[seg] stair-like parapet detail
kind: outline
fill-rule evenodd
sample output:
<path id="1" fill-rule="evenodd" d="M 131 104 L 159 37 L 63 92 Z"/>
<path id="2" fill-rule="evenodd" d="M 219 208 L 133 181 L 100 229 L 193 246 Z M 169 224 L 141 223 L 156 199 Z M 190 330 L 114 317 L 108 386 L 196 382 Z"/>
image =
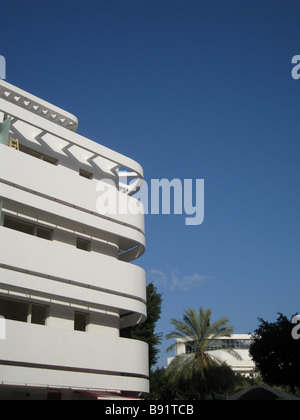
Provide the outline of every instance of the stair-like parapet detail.
<path id="1" fill-rule="evenodd" d="M 78 128 L 78 119 L 73 115 L 61 109 L 26 92 L 2 80 L 1 79 L 0 90 L 0 98 L 4 99 L 12 103 L 16 104 L 25 109 L 33 113 L 49 120 L 72 131 L 76 131 Z"/>

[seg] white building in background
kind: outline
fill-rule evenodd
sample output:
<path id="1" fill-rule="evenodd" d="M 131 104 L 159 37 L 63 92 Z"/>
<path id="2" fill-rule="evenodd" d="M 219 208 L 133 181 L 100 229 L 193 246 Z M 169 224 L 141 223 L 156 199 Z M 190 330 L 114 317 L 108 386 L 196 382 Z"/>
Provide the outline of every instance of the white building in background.
<path id="1" fill-rule="evenodd" d="M 124 171 L 130 174 L 130 186 L 122 185 L 122 197 L 131 202 L 136 199 L 131 196 L 143 181 L 143 170 L 136 162 L 76 133 L 78 122 L 76 117 L 0 79 L 0 316 L 5 318 L 5 339 L 0 339 L 0 398 L 80 398 L 88 394 L 98 395 L 106 392 L 136 396 L 149 391 L 148 376 L 148 347 L 144 342 L 122 338 L 122 329 L 146 320 L 146 282 L 144 269 L 129 263 L 143 254 L 145 249 L 144 214 L 99 214 L 96 203 L 101 189 L 110 179 L 119 187 L 119 177 L 124 177 Z"/>
<path id="2" fill-rule="evenodd" d="M 252 342 L 250 334 L 232 334 L 230 338 L 226 337 L 221 338 L 215 341 L 213 345 L 207 348 L 208 352 L 212 357 L 216 357 L 220 362 L 224 362 L 231 367 L 234 372 L 247 376 L 252 376 L 255 371 L 255 365 L 249 353 L 249 349 Z M 178 339 L 176 341 L 176 356 L 189 353 L 194 353 L 196 350 L 192 343 L 188 340 Z M 238 353 L 241 358 L 241 360 L 236 359 L 233 355 L 221 349 L 223 346 L 234 349 Z M 174 357 L 170 357 L 168 360 L 168 366 L 174 358 Z"/>

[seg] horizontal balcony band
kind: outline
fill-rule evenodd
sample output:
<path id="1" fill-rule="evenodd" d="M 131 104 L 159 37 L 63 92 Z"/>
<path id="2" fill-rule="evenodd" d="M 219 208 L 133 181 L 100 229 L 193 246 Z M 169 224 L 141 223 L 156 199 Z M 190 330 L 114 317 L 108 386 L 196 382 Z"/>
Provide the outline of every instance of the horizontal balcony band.
<path id="1" fill-rule="evenodd" d="M 100 196 L 98 188 L 98 183 L 103 184 L 103 188 L 106 188 L 106 184 L 100 181 L 90 180 L 81 177 L 74 171 L 61 167 L 54 166 L 8 147 L 0 144 L 0 181 L 7 184 L 28 192 L 65 205 L 66 206 L 76 208 L 83 212 L 91 213 L 98 216 L 132 228 L 144 233 L 144 215 L 142 211 L 138 214 L 134 215 L 127 211 L 126 214 L 99 213 L 97 207 L 97 201 Z M 131 201 L 137 201 L 135 198 L 126 196 L 116 190 L 116 196 L 120 195 L 120 197 L 128 203 L 125 207 L 129 206 Z M 25 170 L 30 166 L 30 171 Z M 74 185 L 74 188 L 69 187 Z"/>
<path id="2" fill-rule="evenodd" d="M 84 212 L 71 206 L 67 206 L 63 204 L 29 192 L 24 189 L 17 188 L 13 185 L 10 185 L 0 180 L 0 196 L 21 205 L 32 209 L 32 215 L 34 215 L 36 210 L 45 214 L 50 214 L 52 218 L 58 218 L 58 222 L 64 223 L 65 220 L 71 220 L 81 226 L 95 231 L 95 235 L 101 236 L 101 232 L 105 232 L 118 238 L 119 245 L 120 249 L 128 249 L 137 246 L 138 248 L 132 257 L 137 258 L 143 254 L 145 250 L 145 234 L 131 227 L 116 223 L 100 216 L 100 214 Z"/>
<path id="3" fill-rule="evenodd" d="M 59 279 L 65 282 L 82 285 L 87 288 L 95 288 L 117 294 L 126 296 L 146 302 L 146 275 L 143 269 L 135 265 L 124 262 L 108 256 L 93 252 L 86 252 L 62 243 L 50 241 L 36 237 L 4 227 L 0 227 L 0 264 L 7 267 L 14 268 L 18 271 L 33 273 L 37 276 Z"/>
<path id="4" fill-rule="evenodd" d="M 42 369 L 60 371 L 72 372 L 76 373 L 90 373 L 99 375 L 120 376 L 132 378 L 138 378 L 149 379 L 149 376 L 138 374 L 122 372 L 113 372 L 94 369 L 71 367 L 52 365 L 32 363 L 22 362 L 9 361 L 5 360 L 0 360 L 0 366 L 22 367 L 25 368 Z"/>
<path id="5" fill-rule="evenodd" d="M 113 311 L 122 314 L 120 328 L 124 328 L 146 321 L 147 310 L 145 301 L 138 297 L 115 293 L 91 286 L 87 287 L 82 284 L 74 284 L 57 279 L 53 279 L 28 272 L 26 273 L 17 271 L 12 267 L 0 267 L 0 288 L 2 292 L 13 296 L 13 290 L 18 295 L 30 296 L 31 299 L 42 299 L 43 302 L 48 301 L 49 303 L 54 301 L 63 305 L 78 305 L 89 308 L 89 310 L 98 310 Z"/>
<path id="6" fill-rule="evenodd" d="M 149 393 L 149 380 L 141 377 L 133 377 L 79 372 L 65 371 L 67 370 L 44 369 L 16 366 L 0 365 L 0 385 L 25 387 L 27 388 L 34 387 L 52 389 L 64 389 L 99 392 L 118 392 L 122 391 L 138 393 Z"/>
<path id="7" fill-rule="evenodd" d="M 88 333 L 19 322 L 6 319 L 6 339 L 1 341 L 0 352 L 0 360 L 4 360 L 8 363 L 30 366 L 41 366 L 50 368 L 57 367 L 56 369 L 86 372 L 100 373 L 130 376 L 145 378 L 149 376 L 148 355 L 148 345 L 141 341 L 103 335 Z"/>

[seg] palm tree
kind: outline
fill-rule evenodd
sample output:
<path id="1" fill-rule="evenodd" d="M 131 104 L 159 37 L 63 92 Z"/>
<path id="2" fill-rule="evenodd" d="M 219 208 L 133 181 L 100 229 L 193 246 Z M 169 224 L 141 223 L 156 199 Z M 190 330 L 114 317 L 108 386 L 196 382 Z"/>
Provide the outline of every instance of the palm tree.
<path id="1" fill-rule="evenodd" d="M 222 363 L 208 351 L 208 347 L 216 347 L 230 353 L 238 359 L 241 358 L 235 350 L 226 346 L 224 341 L 220 341 L 220 337 L 230 337 L 233 333 L 233 327 L 227 325 L 229 321 L 228 318 L 224 317 L 212 323 L 211 320 L 212 311 L 208 308 L 207 310 L 200 308 L 198 316 L 194 309 L 187 309 L 184 313 L 183 320 L 172 319 L 171 323 L 175 328 L 171 333 L 167 335 L 167 339 L 176 339 L 185 343 L 187 342 L 193 347 L 195 351 L 189 354 L 183 354 L 176 357 L 169 366 L 167 370 L 167 375 L 174 383 L 183 382 L 195 386 L 196 383 L 201 398 L 208 392 L 211 387 L 208 383 L 212 381 L 212 377 L 216 378 L 216 370 Z M 168 348 L 167 351 L 173 350 L 178 343 L 176 342 Z"/>

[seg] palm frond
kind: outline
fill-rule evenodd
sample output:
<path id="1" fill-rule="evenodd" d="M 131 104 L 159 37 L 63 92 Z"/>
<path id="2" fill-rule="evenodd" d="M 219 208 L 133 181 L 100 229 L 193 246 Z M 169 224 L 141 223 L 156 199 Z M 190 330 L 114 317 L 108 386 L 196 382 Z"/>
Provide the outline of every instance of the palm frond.
<path id="1" fill-rule="evenodd" d="M 208 337 L 208 331 L 210 327 L 212 311 L 209 309 L 206 310 L 200 307 L 199 310 L 199 321 L 201 332 L 203 336 L 203 339 Z"/>
<path id="2" fill-rule="evenodd" d="M 189 330 L 192 337 L 195 338 L 199 336 L 199 321 L 196 313 L 194 309 L 187 309 L 184 314 L 183 319 L 183 320 L 185 324 Z"/>
<path id="3" fill-rule="evenodd" d="M 229 353 L 237 359 L 241 360 L 241 357 L 237 351 L 227 346 L 224 338 L 231 337 L 234 331 L 233 327 L 228 325 L 229 321 L 227 317 L 220 318 L 214 322 L 211 321 L 212 313 L 211 309 L 206 310 L 200 307 L 198 315 L 194 309 L 185 309 L 182 320 L 171 319 L 171 322 L 174 328 L 166 337 L 169 339 L 176 339 L 175 343 L 168 348 L 168 351 L 173 350 L 180 343 L 185 346 L 189 345 L 193 347 L 193 353 L 184 353 L 174 358 L 171 364 L 167 367 L 166 372 L 170 386 L 179 396 L 181 387 L 184 391 L 181 394 L 181 398 L 185 396 L 184 392 L 189 392 L 193 389 L 192 397 L 202 397 L 209 392 L 212 382 L 216 380 L 220 374 L 222 366 L 227 366 L 225 362 L 221 360 L 221 355 L 213 350 L 225 351 Z M 216 349 L 211 350 L 212 346 Z"/>

